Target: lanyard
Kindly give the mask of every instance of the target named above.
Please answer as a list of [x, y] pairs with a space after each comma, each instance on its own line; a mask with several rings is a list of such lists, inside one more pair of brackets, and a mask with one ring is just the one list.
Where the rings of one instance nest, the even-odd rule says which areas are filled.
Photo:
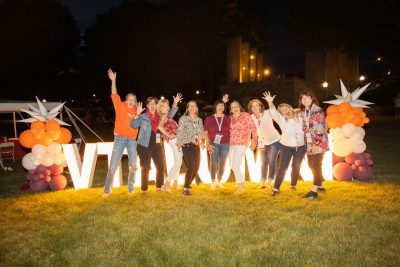
[[223, 118], [224, 120], [224, 116], [223, 114], [221, 120], [219, 123], [217, 117], [215, 114], [214, 116], [220, 133], [222, 129]]
[[306, 108], [305, 111], [305, 117], [306, 121], [307, 129], [309, 129], [309, 122], [310, 118], [311, 110], [308, 110], [308, 112]]

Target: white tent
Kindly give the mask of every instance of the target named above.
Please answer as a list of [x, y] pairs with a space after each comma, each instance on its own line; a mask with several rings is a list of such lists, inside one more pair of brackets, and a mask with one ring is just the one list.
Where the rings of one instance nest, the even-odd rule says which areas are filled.
[[[0, 100], [0, 113], [12, 113], [13, 115], [14, 131], [15, 138], [18, 138], [17, 128], [16, 125], [16, 113], [20, 113], [21, 109], [28, 109], [28, 104], [32, 105], [34, 107], [38, 107], [38, 106], [37, 102], [27, 101], [7, 100]], [[42, 102], [42, 103], [48, 110], [53, 108], [62, 103], [58, 102]], [[60, 114], [62, 114], [61, 111]]]

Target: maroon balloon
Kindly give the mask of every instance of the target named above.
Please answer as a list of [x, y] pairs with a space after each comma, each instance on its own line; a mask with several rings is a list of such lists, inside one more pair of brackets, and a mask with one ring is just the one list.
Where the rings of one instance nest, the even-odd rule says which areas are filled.
[[34, 174], [30, 174], [28, 173], [26, 177], [27, 180], [32, 180], [36, 177], [35, 176]]
[[64, 169], [63, 165], [54, 165], [56, 164], [52, 165], [49, 168], [49, 169], [51, 173], [51, 175], [61, 175], [63, 173], [63, 169]]
[[368, 165], [372, 166], [373, 164], [373, 160], [369, 158], [366, 160], [366, 161]]
[[67, 184], [67, 180], [65, 176], [61, 175], [55, 175], [57, 176], [52, 176], [52, 178], [50, 182], [49, 183], [50, 188], [53, 190], [61, 190], [65, 188]]
[[367, 165], [359, 167], [357, 170], [354, 171], [354, 178], [358, 179], [359, 180], [368, 180], [372, 178], [373, 176], [372, 168], [368, 165]]
[[333, 173], [334, 177], [338, 180], [344, 181], [348, 181], [352, 179], [353, 175], [353, 170], [350, 165], [345, 162], [341, 162], [341, 163], [336, 164], [333, 169]]
[[42, 180], [31, 180], [29, 183], [31, 189], [35, 191], [40, 192], [45, 191], [48, 187], [48, 183]]
[[356, 160], [360, 158], [361, 155], [358, 153], [351, 153], [351, 154], [345, 157], [345, 161], [349, 164], [354, 164]]
[[37, 166], [35, 170], [35, 174], [44, 174], [44, 173], [47, 169], [48, 168], [42, 165], [38, 165], [40, 166]]
[[337, 163], [344, 162], [345, 160], [345, 158], [344, 157], [340, 157], [336, 155], [333, 153], [332, 154], [332, 159], [333, 165], [336, 165]]

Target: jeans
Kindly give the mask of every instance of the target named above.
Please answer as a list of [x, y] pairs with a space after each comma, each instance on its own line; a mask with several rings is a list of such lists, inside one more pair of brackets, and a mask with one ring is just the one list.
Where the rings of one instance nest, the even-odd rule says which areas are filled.
[[229, 157], [231, 169], [233, 170], [236, 180], [238, 184], [245, 182], [245, 178], [240, 168], [247, 146], [243, 145], [235, 145], [229, 147]]
[[274, 185], [274, 189], [279, 190], [284, 178], [291, 159], [292, 159], [291, 185], [292, 186], [296, 186], [298, 178], [300, 171], [300, 167], [306, 151], [305, 145], [298, 147], [290, 147], [282, 145], [279, 152], [280, 154], [280, 162], [276, 177], [276, 180]]
[[127, 149], [128, 154], [129, 166], [128, 189], [129, 192], [132, 192], [134, 188], [135, 178], [136, 171], [132, 169], [136, 163], [137, 151], [137, 144], [136, 140], [132, 138], [128, 138], [116, 135], [114, 137], [114, 144], [109, 167], [105, 184], [104, 193], [109, 194], [111, 191], [111, 186], [113, 182], [114, 176], [117, 169], [125, 148]]
[[138, 144], [137, 149], [140, 160], [141, 170], [141, 183], [142, 181], [141, 187], [142, 191], [147, 191], [148, 187], [149, 174], [151, 161], [152, 158], [156, 167], [156, 187], [161, 188], [164, 182], [165, 164], [165, 158], [164, 151], [163, 147], [161, 143], [156, 143], [156, 135], [152, 130], [149, 142], [149, 146], [147, 147]]
[[322, 172], [322, 162], [324, 154], [325, 153], [318, 153], [320, 154], [308, 155], [307, 154], [308, 160], [308, 164], [313, 174], [313, 185], [318, 186], [322, 186], [323, 177]]
[[210, 145], [214, 148], [210, 155], [210, 166], [211, 178], [213, 182], [216, 180], [217, 170], [218, 172], [218, 181], [221, 181], [225, 168], [226, 161], [229, 150], [229, 144], [216, 144], [210, 141]]
[[182, 163], [182, 155], [183, 157], [182, 151], [179, 151], [177, 146], [176, 145], [176, 137], [168, 142], [173, 152], [174, 163], [173, 165], [168, 172], [166, 180], [170, 182], [171, 182], [174, 180], [178, 180], [179, 175]]
[[280, 145], [279, 141], [276, 142], [265, 146], [263, 150], [259, 150], [261, 162], [261, 180], [265, 180], [267, 179], [270, 181], [274, 180], [275, 176], [275, 170], [277, 158], [278, 153], [281, 145]]
[[182, 147], [183, 157], [184, 155], [186, 166], [187, 164], [187, 171], [185, 175], [185, 181], [184, 188], [186, 189], [190, 188], [190, 185], [195, 177], [196, 177], [200, 164], [200, 150], [199, 146], [192, 143], [188, 143], [190, 144], [184, 144]]

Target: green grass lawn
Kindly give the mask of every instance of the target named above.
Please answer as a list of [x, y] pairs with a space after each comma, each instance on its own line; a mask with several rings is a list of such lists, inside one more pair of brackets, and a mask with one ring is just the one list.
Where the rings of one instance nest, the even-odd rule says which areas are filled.
[[153, 185], [146, 195], [137, 190], [134, 196], [127, 195], [127, 186], [115, 189], [108, 199], [101, 198], [106, 169], [106, 160], [99, 160], [95, 175], [94, 188], [83, 190], [68, 189], [60, 192], [34, 193], [30, 191], [22, 192], [18, 189], [24, 182], [24, 172], [19, 163], [13, 164], [14, 172], [9, 174], [0, 173], [0, 265], [5, 266], [400, 266], [400, 260], [400, 152], [400, 122], [372, 118], [372, 122], [367, 129], [367, 150], [373, 154], [375, 178], [369, 182], [326, 182], [327, 193], [321, 195], [318, 200], [307, 200], [300, 197], [311, 188], [311, 183], [299, 182], [298, 192], [290, 192], [288, 183], [283, 184], [281, 194], [273, 199], [269, 191], [257, 189], [257, 184], [248, 183], [244, 195], [234, 195], [235, 183], [228, 183], [222, 191], [211, 192], [207, 185], [194, 186], [192, 197], [185, 197], [177, 190], [169, 194], [155, 192]]

